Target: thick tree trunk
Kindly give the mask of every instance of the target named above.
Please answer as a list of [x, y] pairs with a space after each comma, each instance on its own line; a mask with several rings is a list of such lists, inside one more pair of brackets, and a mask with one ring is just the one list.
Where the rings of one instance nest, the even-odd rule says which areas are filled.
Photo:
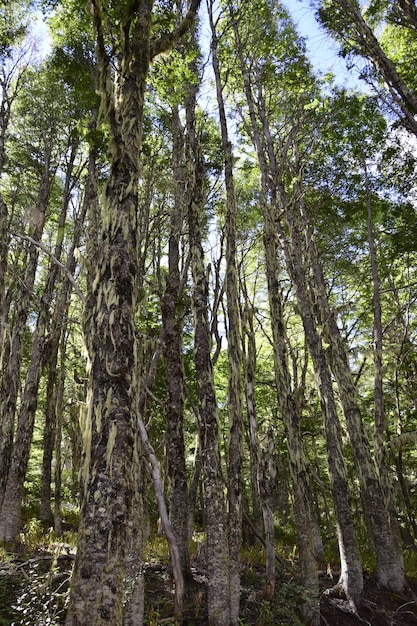
[[134, 400], [137, 386], [135, 322], [137, 263], [137, 221], [139, 158], [141, 146], [144, 94], [150, 58], [151, 3], [143, 2], [134, 42], [124, 41], [126, 47], [118, 69], [114, 97], [111, 86], [109, 60], [105, 49], [101, 7], [97, 1], [92, 3], [98, 43], [102, 108], [110, 124], [111, 138], [111, 157], [109, 177], [102, 202], [102, 231], [96, 258], [96, 275], [90, 286], [85, 310], [84, 329], [90, 364], [90, 377], [87, 402], [87, 414], [83, 430], [84, 444], [84, 459], [81, 480], [82, 502], [77, 556], [71, 584], [70, 605], [66, 622], [68, 626], [122, 625], [123, 591], [126, 563], [126, 554], [132, 506], [139, 486], [134, 483], [134, 455], [137, 419]]
[[[90, 376], [84, 432], [84, 461], [81, 480], [82, 499], [78, 550], [71, 585], [70, 604], [66, 622], [67, 626], [121, 626], [123, 617], [123, 592], [129, 534], [127, 526], [131, 521], [132, 506], [138, 499], [134, 459], [137, 428], [137, 406], [134, 398], [138, 391], [135, 317], [139, 267], [138, 232], [138, 193], [139, 161], [141, 150], [144, 100], [148, 70], [152, 57], [169, 49], [191, 24], [200, 1], [193, 0], [189, 12], [175, 32], [159, 39], [151, 39], [153, 1], [149, 0], [119, 3], [120, 28], [114, 24], [99, 0], [92, 0], [91, 5], [96, 34], [102, 115], [109, 128], [109, 175], [102, 203], [101, 239], [94, 260], [96, 275], [90, 283], [84, 318], [84, 330], [90, 365]], [[114, 58], [110, 58], [106, 36], [113, 37]], [[110, 27], [111, 33], [103, 30]]]

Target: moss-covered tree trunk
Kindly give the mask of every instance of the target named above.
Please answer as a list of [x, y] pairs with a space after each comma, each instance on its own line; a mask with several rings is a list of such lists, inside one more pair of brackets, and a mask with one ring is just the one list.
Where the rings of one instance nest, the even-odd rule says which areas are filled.
[[275, 378], [277, 387], [277, 397], [286, 432], [291, 476], [295, 492], [295, 513], [302, 577], [302, 581], [310, 595], [303, 608], [304, 616], [314, 624], [319, 622], [319, 612], [316, 599], [318, 594], [317, 567], [315, 555], [315, 541], [313, 529], [316, 525], [311, 515], [312, 506], [311, 501], [312, 497], [308, 478], [307, 463], [304, 451], [299, 423], [300, 413], [291, 386], [288, 358], [286, 331], [280, 292], [279, 277], [279, 252], [275, 220], [273, 212], [267, 201], [268, 187], [270, 173], [265, 152], [265, 140], [260, 134], [249, 76], [245, 67], [238, 28], [235, 23], [234, 30], [251, 125], [252, 137], [257, 154], [261, 171], [261, 192], [264, 226], [263, 238], [273, 341]]
[[135, 326], [137, 258], [137, 220], [139, 164], [141, 146], [144, 96], [150, 59], [150, 37], [152, 2], [141, 2], [138, 14], [132, 14], [127, 2], [120, 7], [123, 23], [119, 32], [119, 57], [113, 84], [105, 40], [103, 8], [98, 0], [92, 2], [94, 24], [96, 29], [102, 114], [110, 132], [109, 158], [110, 170], [101, 205], [101, 230], [95, 260], [95, 275], [89, 287], [84, 317], [84, 331], [90, 367], [86, 414], [83, 426], [84, 453], [81, 481], [82, 502], [77, 555], [71, 585], [71, 595], [67, 621], [70, 626], [122, 625], [123, 593], [126, 559], [126, 550], [132, 504], [135, 500], [134, 459], [136, 428], [135, 398], [136, 378], [136, 349]]
[[319, 624], [317, 563], [315, 553], [315, 543], [313, 531], [316, 524], [311, 515], [312, 508], [311, 504], [312, 496], [308, 477], [307, 462], [304, 450], [300, 425], [300, 410], [297, 404], [294, 393], [291, 387], [291, 379], [289, 370], [286, 331], [281, 298], [279, 280], [279, 263], [278, 248], [274, 221], [269, 209], [265, 206], [264, 215], [264, 241], [268, 288], [273, 338], [275, 376], [277, 387], [277, 395], [286, 433], [288, 454], [290, 471], [294, 489], [295, 513], [302, 581], [309, 593], [303, 609], [305, 618], [312, 624]]
[[81, 480], [82, 503], [77, 555], [72, 580], [67, 626], [121, 625], [123, 618], [123, 596], [128, 540], [130, 532], [129, 524], [136, 524], [131, 515], [133, 505], [138, 499], [134, 455], [137, 438], [137, 406], [135, 398], [138, 391], [135, 322], [138, 264], [138, 186], [145, 90], [151, 58], [170, 47], [189, 27], [200, 2], [195, 1], [180, 26], [170, 34], [159, 39], [151, 40], [153, 1], [149, 0], [127, 1], [110, 8], [99, 0], [92, 0], [91, 5], [97, 43], [101, 113], [109, 131], [109, 173], [101, 204], [101, 230], [94, 265], [95, 275], [89, 286], [84, 318], [84, 330], [90, 369], [86, 418], [83, 426], [84, 456]]
[[[32, 352], [18, 413], [17, 427], [13, 449], [13, 455], [9, 471], [6, 488], [0, 514], [0, 537], [9, 542], [14, 542], [20, 533], [21, 519], [21, 508], [24, 492], [24, 482], [28, 463], [38, 401], [38, 395], [41, 376], [49, 355], [53, 356], [56, 365], [56, 355], [60, 336], [54, 341], [47, 334], [50, 327], [50, 311], [59, 273], [58, 263], [62, 254], [66, 221], [70, 199], [70, 190], [75, 157], [77, 148], [77, 141], [71, 147], [67, 168], [61, 209], [57, 227], [56, 243], [54, 249], [54, 260], [50, 262], [45, 285], [40, 301], [40, 309], [33, 337]], [[49, 442], [49, 453], [52, 453], [53, 435]], [[59, 297], [55, 306], [59, 306]], [[66, 276], [63, 284], [68, 281]]]
[[365, 431], [363, 417], [359, 406], [356, 387], [350, 367], [346, 350], [334, 313], [330, 308], [325, 281], [317, 252], [311, 227], [309, 223], [304, 204], [300, 202], [300, 210], [308, 251], [309, 264], [312, 270], [316, 300], [319, 308], [325, 339], [329, 344], [329, 362], [336, 381], [345, 418], [366, 512], [366, 518], [369, 522], [369, 530], [376, 553], [378, 579], [382, 585], [399, 593], [406, 587], [402, 550], [398, 538], [397, 520], [388, 486], [385, 494], [380, 477], [387, 472], [386, 468], [380, 473], [372, 456], [369, 440]]

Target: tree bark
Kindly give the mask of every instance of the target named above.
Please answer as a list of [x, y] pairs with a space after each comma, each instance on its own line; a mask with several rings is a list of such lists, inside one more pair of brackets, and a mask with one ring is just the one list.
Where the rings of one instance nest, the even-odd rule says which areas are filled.
[[357, 392], [342, 337], [333, 312], [329, 304], [322, 268], [319, 262], [312, 231], [302, 200], [299, 207], [307, 244], [309, 261], [312, 271], [315, 292], [322, 322], [325, 339], [329, 344], [329, 362], [337, 384], [360, 483], [366, 515], [369, 522], [369, 528], [375, 548], [377, 561], [377, 576], [382, 585], [397, 592], [403, 591], [406, 586], [403, 558], [401, 548], [397, 539], [396, 516], [392, 511], [392, 503], [387, 511], [382, 485], [371, 452], [369, 441], [365, 432], [364, 425], [357, 397]]
[[[0, 437], [0, 511], [2, 506], [8, 477], [12, 450], [15, 415], [20, 384], [20, 373], [23, 350], [23, 342], [26, 323], [29, 313], [32, 294], [38, 263], [39, 249], [33, 242], [29, 248], [28, 257], [22, 287], [19, 293], [14, 295], [15, 303], [13, 328], [10, 343], [10, 350], [8, 362], [3, 364], [4, 368], [0, 388], [0, 406], [1, 414]], [[42, 178], [40, 184], [36, 205], [31, 213], [31, 220], [29, 228], [30, 237], [36, 242], [40, 241], [45, 223], [45, 213], [48, 203], [51, 175], [50, 166], [53, 140], [51, 136], [45, 146], [44, 165]]]
[[[387, 86], [395, 103], [399, 108], [404, 116], [403, 123], [413, 134], [417, 135], [417, 123], [415, 117], [417, 113], [417, 96], [408, 86], [396, 69], [395, 65], [384, 52], [378, 40], [364, 18], [357, 0], [336, 0], [334, 4], [341, 13], [341, 18], [339, 22], [343, 29], [350, 28], [347, 38], [343, 30], [337, 29], [342, 38], [354, 43], [354, 51], [368, 59], [373, 65]], [[332, 24], [330, 19], [327, 26], [332, 30]], [[326, 13], [322, 12], [323, 18]], [[415, 10], [412, 15], [415, 16]]]
[[170, 213], [170, 228], [168, 258], [168, 274], [164, 293], [161, 304], [163, 326], [164, 330], [162, 344], [167, 374], [168, 394], [167, 409], [166, 449], [171, 491], [170, 496], [170, 520], [180, 553], [182, 573], [185, 578], [191, 577], [188, 541], [188, 497], [183, 428], [184, 396], [184, 380], [182, 348], [183, 307], [181, 303], [182, 291], [180, 276], [179, 257], [180, 253], [179, 245], [183, 224], [184, 200], [183, 134], [177, 105], [173, 109], [172, 127], [173, 139], [173, 168], [175, 184], [174, 203]]
[[187, 99], [186, 113], [187, 117], [188, 144], [190, 168], [188, 174], [190, 178], [190, 192], [187, 216], [191, 256], [192, 288], [192, 306], [194, 317], [194, 354], [197, 384], [200, 441], [203, 464], [202, 470], [207, 533], [208, 621], [209, 626], [230, 626], [229, 552], [226, 503], [224, 497], [224, 480], [221, 466], [218, 415], [211, 355], [211, 345], [208, 315], [208, 279], [205, 267], [202, 240], [201, 216], [203, 212], [203, 194], [204, 174], [201, 150], [195, 129], [195, 93], [190, 93]]
[[224, 172], [226, 192], [225, 234], [226, 238], [226, 290], [227, 312], [228, 396], [228, 410], [230, 429], [228, 469], [229, 533], [230, 574], [230, 624], [237, 624], [239, 619], [240, 593], [240, 556], [242, 537], [242, 493], [243, 489], [242, 468], [242, 446], [243, 432], [241, 386], [241, 373], [242, 361], [236, 259], [236, 240], [237, 236], [236, 221], [237, 211], [233, 173], [233, 153], [228, 131], [224, 101], [221, 82], [220, 65], [217, 52], [218, 42], [213, 16], [213, 1], [208, 6], [212, 38], [211, 45], [212, 62], [215, 79], [224, 161]]
[[125, 2], [119, 6], [120, 28], [112, 44], [118, 58], [110, 59], [106, 37], [115, 33], [104, 32], [110, 18], [99, 0], [92, 0], [91, 5], [97, 43], [101, 111], [109, 131], [109, 176], [102, 201], [102, 217], [101, 234], [96, 259], [96, 275], [90, 285], [84, 316], [84, 330], [90, 365], [90, 375], [84, 431], [84, 460], [81, 481], [82, 500], [78, 549], [71, 585], [70, 604], [66, 622], [67, 626], [100, 626], [106, 624], [121, 626], [123, 617], [123, 592], [128, 541], [127, 525], [131, 519], [132, 505], [137, 501], [134, 458], [137, 424], [135, 395], [138, 389], [137, 350], [135, 333], [138, 263], [138, 193], [139, 161], [141, 150], [144, 100], [148, 70], [153, 56], [169, 49], [191, 24], [199, 4], [199, 0], [193, 0], [189, 12], [176, 30], [161, 38], [151, 40], [153, 1], [140, 0], [136, 3]]

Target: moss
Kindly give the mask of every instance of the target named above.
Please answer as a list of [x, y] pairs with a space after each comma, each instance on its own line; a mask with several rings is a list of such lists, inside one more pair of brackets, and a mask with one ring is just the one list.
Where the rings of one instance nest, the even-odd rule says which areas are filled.
[[106, 468], [111, 470], [111, 465], [113, 453], [114, 448], [117, 435], [117, 425], [113, 422], [110, 427], [109, 435], [107, 444], [106, 457]]

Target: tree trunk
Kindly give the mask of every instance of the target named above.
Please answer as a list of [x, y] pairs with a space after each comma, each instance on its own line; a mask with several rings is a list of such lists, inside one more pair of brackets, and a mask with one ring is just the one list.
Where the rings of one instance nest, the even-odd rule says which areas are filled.
[[[151, 58], [171, 48], [177, 39], [189, 28], [199, 4], [198, 0], [194, 0], [186, 17], [174, 33], [151, 41], [152, 14], [153, 4], [152, 0], [141, 0], [133, 5], [129, 2], [121, 3], [118, 9], [122, 27], [113, 31], [110, 17], [99, 0], [92, 0], [91, 5], [97, 43], [101, 111], [109, 130], [109, 176], [102, 201], [102, 222], [99, 246], [94, 259], [96, 275], [90, 283], [84, 318], [84, 330], [90, 365], [90, 375], [84, 436], [84, 461], [81, 479], [82, 498], [78, 550], [71, 585], [70, 603], [66, 622], [67, 626], [100, 626], [106, 624], [121, 626], [123, 617], [123, 592], [128, 542], [128, 524], [131, 519], [132, 506], [138, 499], [134, 460], [137, 426], [135, 395], [138, 391], [135, 317], [138, 283], [138, 194], [139, 160], [141, 151], [144, 101], [147, 77]], [[107, 38], [110, 34], [113, 38], [114, 59], [110, 58]], [[105, 31], [110, 26], [111, 33]]]
[[201, 453], [203, 461], [203, 482], [207, 533], [208, 621], [209, 626], [230, 626], [229, 553], [226, 503], [224, 497], [224, 481], [221, 464], [217, 405], [211, 356], [211, 345], [208, 315], [208, 280], [204, 260], [200, 217], [203, 213], [203, 194], [204, 174], [201, 150], [196, 134], [195, 123], [195, 94], [191, 93], [187, 99], [187, 121], [189, 161], [194, 166], [189, 170], [190, 182], [190, 192], [188, 210], [188, 224], [193, 285], [192, 290], [192, 305], [194, 317], [194, 352], [197, 386]]
[[302, 580], [303, 584], [309, 592], [309, 598], [303, 609], [304, 616], [314, 624], [319, 623], [319, 613], [317, 609], [318, 582], [317, 573], [317, 564], [315, 556], [315, 539], [313, 533], [316, 524], [311, 514], [312, 506], [312, 496], [308, 478], [307, 461], [303, 446], [300, 428], [300, 410], [297, 404], [292, 390], [289, 370], [286, 331], [280, 292], [277, 242], [273, 220], [269, 210], [265, 206], [264, 215], [264, 241], [270, 309], [274, 351], [275, 376], [277, 387], [277, 394], [286, 434], [290, 469], [294, 491], [295, 507], [294, 511], [296, 523]]
[[165, 290], [161, 304], [163, 326], [164, 330], [162, 343], [167, 373], [168, 394], [167, 411], [166, 449], [171, 491], [170, 496], [170, 521], [178, 544], [183, 574], [186, 579], [191, 577], [188, 543], [188, 498], [183, 429], [184, 394], [184, 380], [182, 350], [182, 332], [183, 308], [181, 304], [182, 292], [179, 263], [179, 244], [183, 225], [184, 193], [183, 138], [178, 108], [176, 105], [173, 110], [172, 128], [173, 136], [173, 168], [175, 184], [174, 203], [171, 209], [168, 260], [168, 273]]
[[54, 509], [53, 513], [54, 521], [54, 531], [57, 537], [62, 536], [61, 497], [62, 475], [62, 460], [61, 456], [62, 434], [64, 403], [64, 396], [66, 376], [66, 341], [67, 335], [62, 332], [59, 354], [59, 360], [60, 364], [59, 377], [57, 384], [55, 415], [56, 419], [54, 448], [55, 452], [54, 483]]
[[29, 253], [22, 287], [20, 292], [14, 296], [15, 301], [14, 320], [12, 334], [10, 341], [10, 354], [7, 363], [3, 363], [3, 372], [0, 390], [0, 408], [1, 412], [0, 431], [0, 511], [2, 505], [7, 482], [12, 451], [13, 435], [15, 415], [20, 384], [20, 373], [23, 349], [24, 332], [29, 311], [38, 262], [39, 250], [35, 244], [41, 239], [50, 189], [50, 162], [52, 150], [52, 137], [45, 146], [43, 177], [41, 181], [36, 205], [31, 213], [31, 220], [29, 228], [29, 235], [34, 242], [30, 244]]
[[411, 132], [417, 135], [417, 123], [415, 117], [417, 113], [417, 97], [398, 73], [392, 61], [387, 57], [372, 30], [365, 21], [357, 0], [337, 0], [335, 3], [345, 17], [342, 21], [344, 27], [353, 25], [350, 35], [350, 41], [354, 40], [355, 49], [372, 63], [379, 74], [386, 84], [392, 96], [394, 102], [399, 108], [404, 116], [403, 123]]
[[[24, 490], [24, 482], [29, 458], [38, 399], [39, 386], [43, 369], [46, 364], [48, 355], [52, 355], [51, 362], [55, 368], [59, 337], [53, 341], [53, 345], [49, 345], [46, 334], [49, 326], [50, 310], [59, 269], [57, 263], [53, 261], [50, 266], [40, 304], [40, 310], [33, 338], [32, 353], [26, 377], [25, 386], [19, 409], [18, 421], [13, 452], [13, 457], [8, 476], [0, 517], [0, 537], [9, 542], [15, 542], [20, 532], [21, 516], [21, 508]], [[64, 232], [70, 198], [70, 185], [77, 145], [73, 143], [67, 168], [64, 189], [64, 193], [57, 232], [57, 238], [54, 251], [54, 259], [59, 262], [63, 248]], [[46, 452], [52, 455], [54, 432], [49, 439], [49, 450]], [[51, 514], [49, 505], [49, 521], [51, 521]], [[48, 495], [50, 499], [50, 488]]]
[[226, 245], [226, 277], [228, 380], [228, 409], [230, 429], [228, 479], [229, 522], [230, 586], [230, 597], [231, 601], [230, 624], [237, 624], [239, 619], [240, 593], [240, 555], [242, 539], [242, 492], [243, 488], [242, 469], [242, 430], [241, 370], [242, 362], [236, 260], [236, 218], [237, 212], [233, 174], [233, 160], [232, 145], [229, 139], [221, 81], [220, 66], [217, 54], [217, 37], [213, 17], [213, 1], [209, 5], [209, 17], [212, 36], [211, 46], [212, 62], [215, 79], [224, 161], [224, 170], [226, 193], [226, 210], [225, 223]]
[[316, 299], [319, 307], [325, 339], [330, 344], [329, 353], [329, 362], [336, 380], [342, 405], [362, 492], [366, 517], [369, 521], [369, 528], [375, 548], [377, 561], [377, 573], [379, 581], [383, 586], [400, 593], [406, 585], [401, 547], [398, 543], [395, 516], [392, 512], [387, 511], [383, 489], [371, 453], [369, 441], [365, 432], [363, 421], [357, 398], [357, 392], [342, 337], [333, 312], [329, 305], [323, 273], [319, 262], [312, 232], [302, 200], [299, 206], [308, 248], [309, 262], [312, 269]]
[[311, 493], [308, 482], [307, 462], [305, 457], [299, 425], [299, 412], [291, 389], [285, 327], [279, 284], [278, 250], [274, 217], [266, 200], [269, 176], [267, 161], [264, 154], [264, 143], [259, 132], [252, 92], [248, 74], [244, 62], [238, 29], [235, 22], [234, 30], [240, 62], [246, 98], [248, 105], [254, 144], [257, 153], [261, 171], [261, 181], [262, 207], [264, 223], [264, 244], [268, 290], [273, 338], [275, 376], [278, 400], [286, 431], [291, 475], [295, 491], [295, 513], [303, 583], [309, 591], [312, 599], [307, 601], [303, 609], [305, 618], [310, 619], [312, 624], [317, 624], [319, 620], [316, 597], [318, 593], [317, 566], [315, 556], [314, 538], [312, 531], [314, 524], [310, 514], [311, 510]]

